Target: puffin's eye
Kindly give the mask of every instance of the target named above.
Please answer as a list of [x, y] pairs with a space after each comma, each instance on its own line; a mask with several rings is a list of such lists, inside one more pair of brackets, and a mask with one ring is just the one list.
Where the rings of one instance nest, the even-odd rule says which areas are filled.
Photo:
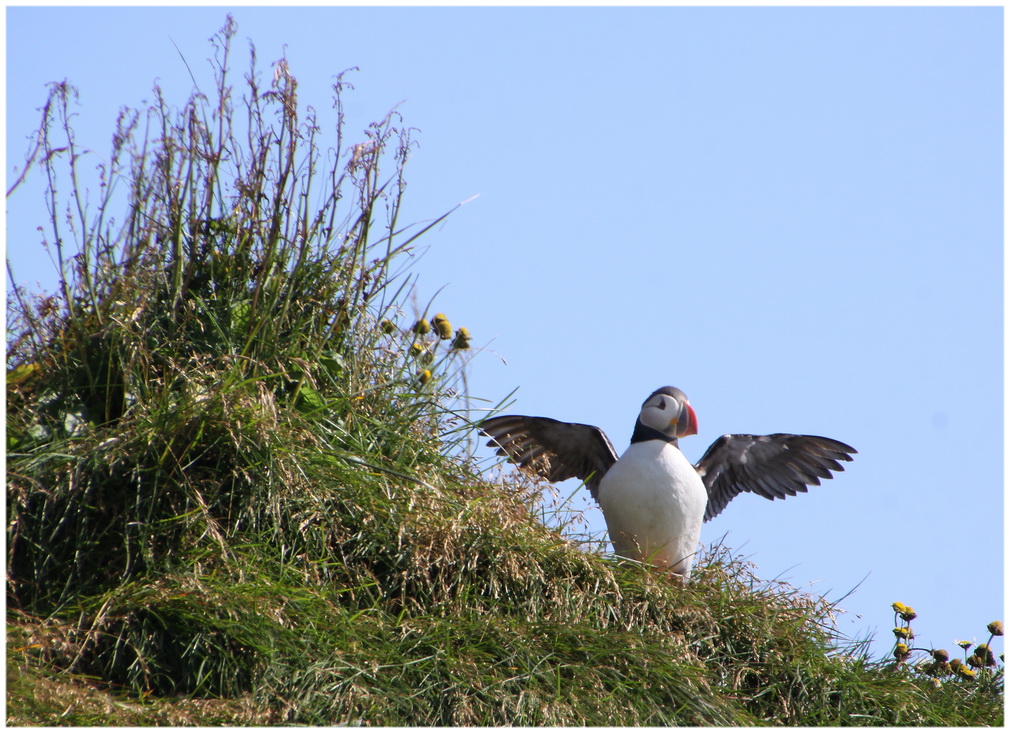
[[661, 397], [660, 398], [658, 408], [661, 410], [665, 410], [666, 406], [665, 400]]

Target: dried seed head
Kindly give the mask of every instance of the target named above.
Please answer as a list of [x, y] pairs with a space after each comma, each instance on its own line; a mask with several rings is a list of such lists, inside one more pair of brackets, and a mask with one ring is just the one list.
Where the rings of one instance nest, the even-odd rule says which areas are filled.
[[974, 656], [978, 657], [984, 666], [996, 666], [995, 657], [992, 651], [987, 644], [979, 644], [974, 651]]
[[987, 625], [987, 628], [990, 633], [995, 636], [1004, 636], [1003, 626], [1001, 621], [997, 620], [998, 621], [994, 621]]
[[943, 649], [934, 649], [931, 653], [934, 659], [939, 662], [948, 662], [950, 658], [947, 650]]
[[396, 327], [390, 319], [384, 318], [380, 323], [380, 329], [385, 333], [389, 334], [393, 333], [396, 329]]

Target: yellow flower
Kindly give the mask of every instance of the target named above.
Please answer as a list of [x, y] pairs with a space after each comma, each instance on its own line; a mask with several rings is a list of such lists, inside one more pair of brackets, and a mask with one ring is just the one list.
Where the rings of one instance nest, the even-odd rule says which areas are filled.
[[902, 613], [906, 610], [906, 606], [900, 602], [895, 602], [891, 604], [893, 610], [897, 613]]
[[910, 654], [909, 648], [906, 644], [898, 643], [895, 647], [893, 654], [895, 658], [899, 663], [905, 661], [909, 658]]
[[897, 638], [904, 639], [909, 639], [914, 638], [914, 635], [909, 627], [894, 627], [893, 632]]
[[967, 640], [955, 640], [955, 644], [965, 650], [971, 646], [972, 642]]
[[444, 313], [438, 313], [433, 318], [432, 323], [441, 340], [445, 340], [451, 338], [452, 334], [452, 328], [451, 324]]
[[422, 318], [416, 322], [413, 328], [414, 332], [420, 335], [424, 335], [430, 332], [431, 328], [429, 323], [426, 319]]
[[910, 621], [914, 619], [917, 615], [913, 608], [906, 606], [904, 610], [900, 614], [901, 618], [906, 621]]
[[452, 343], [452, 347], [455, 349], [465, 350], [470, 348], [470, 335], [469, 330], [465, 327], [460, 327], [456, 332], [456, 336]]
[[990, 633], [995, 636], [1004, 636], [1003, 626], [1001, 621], [997, 620], [992, 622], [988, 624], [987, 628]]
[[384, 318], [380, 323], [380, 327], [383, 332], [390, 334], [394, 332], [397, 329], [391, 320]]
[[421, 354], [424, 348], [420, 343], [414, 342], [411, 346], [409, 350], [409, 355], [416, 357]]
[[421, 384], [423, 385], [430, 381], [432, 374], [430, 370], [425, 369], [419, 373], [419, 379]]
[[963, 665], [960, 665], [956, 670], [956, 674], [964, 679], [973, 679], [976, 677], [976, 673], [974, 671]]

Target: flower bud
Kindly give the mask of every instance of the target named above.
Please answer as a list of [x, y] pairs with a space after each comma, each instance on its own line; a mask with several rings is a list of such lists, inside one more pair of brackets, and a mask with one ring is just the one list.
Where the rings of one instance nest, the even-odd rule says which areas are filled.
[[997, 620], [992, 622], [987, 625], [987, 628], [990, 633], [995, 636], [1004, 636], [1003, 626], [1001, 621]]

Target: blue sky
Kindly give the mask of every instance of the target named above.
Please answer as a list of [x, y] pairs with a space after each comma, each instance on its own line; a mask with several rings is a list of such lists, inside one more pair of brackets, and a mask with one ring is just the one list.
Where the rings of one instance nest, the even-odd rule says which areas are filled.
[[[623, 451], [642, 399], [666, 383], [685, 390], [698, 414], [701, 434], [680, 443], [693, 461], [723, 432], [805, 432], [843, 439], [861, 452], [841, 477], [783, 503], [742, 495], [702, 531], [706, 543], [720, 538], [756, 564], [758, 572], [836, 599], [862, 583], [841, 605], [840, 630], [855, 637], [875, 630], [880, 653], [891, 647], [892, 600], [915, 606], [919, 646], [951, 647], [953, 638], [984, 637], [986, 622], [1003, 617], [1003, 81], [1002, 8], [176, 8], [7, 8], [7, 174], [21, 163], [49, 81], [67, 78], [80, 88], [80, 142], [105, 153], [119, 106], [149, 102], [156, 77], [170, 100], [182, 104], [193, 85], [173, 40], [202, 84], [210, 85], [208, 40], [231, 11], [238, 24], [234, 77], [247, 69], [247, 38], [253, 41], [264, 69], [284, 55], [298, 80], [300, 100], [327, 114], [332, 76], [356, 65], [346, 111], [352, 136], [397, 104], [407, 123], [418, 129], [403, 220], [425, 221], [478, 194], [425, 239], [430, 249], [416, 263], [422, 302], [444, 285], [434, 305], [488, 347], [469, 366], [470, 392], [494, 402], [519, 386], [511, 411], [599, 425]], [[30, 181], [8, 201], [8, 254], [20, 283], [54, 282], [34, 228], [45, 219], [38, 181]], [[603, 519], [585, 496], [589, 532], [603, 532]]]

